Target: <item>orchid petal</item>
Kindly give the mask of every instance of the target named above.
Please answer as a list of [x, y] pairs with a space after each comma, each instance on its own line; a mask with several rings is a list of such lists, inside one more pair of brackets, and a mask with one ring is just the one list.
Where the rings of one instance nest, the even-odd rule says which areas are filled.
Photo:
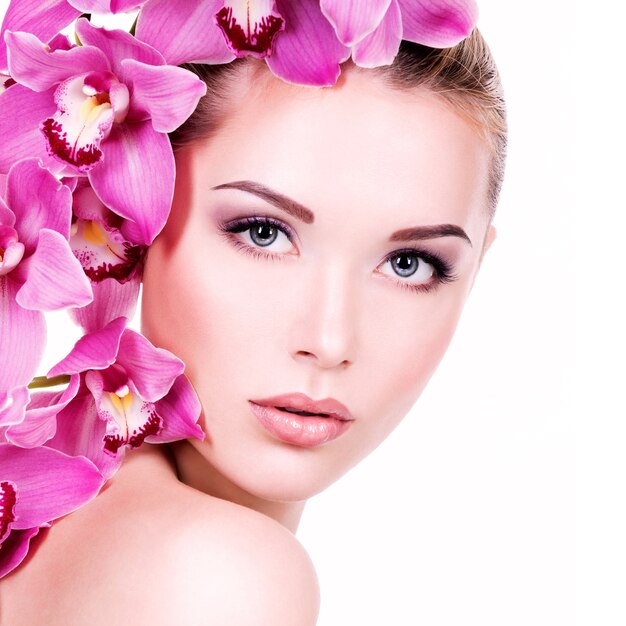
[[135, 243], [149, 245], [164, 226], [170, 210], [173, 195], [175, 167], [171, 145], [167, 135], [155, 132], [150, 122], [143, 122], [134, 124], [127, 123], [113, 127], [106, 143], [105, 158], [100, 165], [89, 172], [89, 179], [94, 190], [102, 202], [117, 214], [136, 223]]
[[229, 49], [220, 28], [214, 22], [214, 15], [223, 5], [223, 0], [178, 0], [174, 3], [169, 0], [149, 0], [139, 14], [136, 31], [137, 38], [152, 46], [159, 51], [170, 65], [178, 65], [188, 62], [206, 63], [213, 64], [230, 62], [236, 57]]
[[[106, 422], [106, 430], [103, 442], [105, 452], [112, 455], [117, 455], [119, 449], [127, 445], [132, 449], [140, 447], [147, 436], [157, 436], [162, 428], [162, 418], [156, 413], [154, 404], [146, 401], [126, 386], [123, 390], [115, 392], [102, 391], [96, 395], [96, 404], [99, 417]], [[92, 374], [96, 377], [99, 372], [89, 372], [87, 377]]]
[[73, 457], [43, 446], [31, 449], [22, 449], [9, 444], [0, 444], [0, 463], [3, 479], [14, 483], [17, 487], [17, 499], [14, 509], [15, 518], [11, 526], [15, 529], [26, 529], [38, 526], [74, 511], [97, 495], [103, 483], [103, 478], [92, 462], [85, 458]]
[[478, 18], [478, 9], [475, 0], [398, 0], [402, 15], [403, 33], [403, 39], [436, 48], [446, 48], [455, 45], [470, 34]]
[[91, 283], [94, 295], [94, 301], [85, 307], [69, 310], [70, 317], [88, 333], [101, 329], [118, 317], [125, 317], [129, 319], [133, 317], [138, 299], [141, 281], [141, 272], [138, 267], [129, 277], [127, 281], [122, 284], [112, 277], [97, 283]]
[[0, 276], [0, 354], [2, 358], [0, 365], [0, 393], [9, 392], [19, 386], [27, 385], [32, 380], [42, 356], [44, 350], [46, 338], [46, 330], [44, 316], [41, 312], [27, 310], [18, 305], [16, 301], [16, 295], [20, 286], [8, 277]]
[[170, 389], [174, 381], [184, 370], [184, 363], [170, 352], [154, 346], [144, 336], [126, 328], [121, 338], [117, 361], [126, 371], [130, 379], [141, 397], [146, 401], [153, 402], [162, 398]]
[[53, 437], [56, 431], [56, 416], [77, 394], [79, 387], [80, 379], [79, 375], [73, 375], [68, 386], [64, 390], [57, 392], [41, 392], [33, 394], [30, 402], [27, 407], [25, 419], [19, 424], [9, 427], [6, 431], [6, 437], [9, 442], [25, 448], [30, 448], [40, 446]]
[[23, 422], [25, 414], [25, 408], [29, 402], [30, 396], [29, 389], [25, 386], [20, 386], [7, 394], [6, 392], [0, 393], [0, 427], [6, 427], [19, 424]]
[[389, 7], [391, 0], [321, 0], [320, 6], [323, 13], [333, 26], [340, 41], [347, 46], [352, 46], [361, 40], [379, 26]]
[[43, 168], [37, 159], [28, 159], [16, 163], [9, 172], [7, 188], [7, 200], [16, 217], [16, 229], [19, 234], [19, 239], [25, 246], [27, 255], [32, 254], [35, 250], [41, 229], [48, 229], [58, 232], [63, 238], [68, 239], [70, 235], [72, 195], [69, 188], [59, 182], [47, 169]]
[[17, 500], [17, 485], [13, 482], [6, 480], [0, 480], [0, 545], [10, 532], [11, 527], [15, 520], [15, 507]]
[[117, 318], [103, 328], [81, 337], [67, 356], [50, 370], [47, 375], [50, 378], [62, 374], [77, 374], [92, 369], [104, 369], [114, 363], [118, 352], [121, 337], [127, 321], [125, 318]]
[[273, 54], [266, 58], [267, 65], [274, 74], [285, 81], [291, 83], [307, 85], [330, 86], [335, 84], [340, 72], [339, 64], [349, 57], [351, 51], [339, 42], [332, 26], [321, 12], [318, 1], [310, 0], [277, 0], [276, 4], [285, 21], [285, 29], [276, 40]]
[[23, 562], [28, 552], [31, 539], [38, 534], [40, 527], [21, 530], [13, 530], [2, 543], [0, 549], [0, 578], [6, 575]]
[[25, 248], [24, 244], [18, 241], [18, 234], [16, 230], [8, 226], [0, 225], [0, 276], [5, 275], [12, 271], [17, 266], [24, 256]]
[[[43, 2], [39, 0], [12, 0], [7, 9], [0, 32], [0, 40], [7, 30], [16, 31], [25, 31], [33, 34], [43, 41], [48, 41], [60, 30], [68, 25], [78, 17], [79, 12], [64, 0], [47, 0]], [[6, 48], [0, 44], [0, 71], [7, 69]]]
[[102, 102], [99, 94], [87, 95], [84, 91], [89, 88], [86, 83], [87, 75], [73, 77], [59, 85], [55, 93], [55, 99], [58, 109], [55, 115], [41, 122], [41, 129], [47, 141], [49, 154], [63, 162], [75, 167], [83, 174], [102, 161], [101, 141], [107, 138], [112, 126], [115, 113], [106, 93]]
[[101, 13], [105, 14], [112, 13], [121, 13], [134, 11], [140, 7], [142, 3], [135, 0], [68, 0], [72, 5], [84, 13]]
[[6, 173], [14, 163], [28, 157], [47, 157], [46, 141], [38, 128], [41, 121], [54, 114], [56, 108], [53, 97], [54, 89], [44, 93], [34, 93], [30, 90], [20, 85], [15, 85], [0, 94], [0, 136], [2, 140], [0, 144], [0, 171]]
[[125, 240], [118, 228], [113, 228], [98, 220], [87, 220], [79, 219], [73, 226], [73, 231], [70, 241], [70, 245], [73, 253], [79, 261], [85, 273], [90, 280], [97, 283], [108, 278], [114, 278], [121, 283], [126, 282], [137, 265], [141, 262], [145, 249], [141, 246], [136, 246]]
[[93, 462], [103, 476], [105, 480], [111, 477], [119, 468], [123, 460], [124, 454], [123, 449], [115, 456], [104, 451], [103, 442], [105, 434], [106, 424], [98, 417], [93, 396], [88, 392], [80, 394], [64, 409], [57, 415], [57, 430], [54, 438], [48, 441], [46, 445], [60, 451], [73, 456], [79, 455], [84, 456]]
[[92, 26], [86, 19], [82, 18], [77, 21], [76, 28], [77, 33], [83, 43], [100, 49], [111, 62], [111, 69], [121, 82], [125, 83], [133, 76], [127, 76], [121, 63], [125, 59], [133, 59], [150, 65], [163, 65], [165, 61], [162, 55], [152, 47], [140, 41], [129, 33], [121, 30], [109, 30]]
[[165, 443], [193, 437], [202, 440], [206, 436], [197, 422], [201, 413], [201, 405], [196, 393], [184, 374], [177, 377], [172, 387], [165, 397], [155, 403], [156, 412], [163, 418], [163, 428], [159, 435], [146, 437], [146, 443]]
[[355, 63], [361, 67], [371, 68], [391, 64], [398, 52], [402, 37], [402, 18], [397, 0], [393, 0], [381, 24], [372, 32], [354, 46], [352, 56]]
[[155, 131], [165, 133], [172, 132], [182, 124], [194, 111], [200, 98], [206, 94], [207, 85], [194, 74], [185, 69], [171, 66], [157, 66], [147, 65], [131, 59], [121, 61], [126, 72], [132, 76], [133, 96], [133, 107], [135, 111], [144, 112], [143, 119], [150, 118]]
[[66, 239], [56, 231], [41, 229], [37, 248], [33, 255], [25, 262], [27, 279], [15, 297], [18, 304], [25, 309], [51, 311], [73, 306], [83, 306], [94, 300], [90, 282], [85, 275], [79, 262], [73, 254]]
[[7, 32], [4, 37], [7, 45], [9, 72], [12, 78], [17, 82], [36, 92], [46, 91], [55, 85], [66, 80], [70, 77], [92, 71], [106, 71], [110, 70], [109, 62], [101, 50], [90, 46], [77, 46], [69, 50], [58, 49], [50, 52], [48, 47], [32, 34], [23, 32]]
[[251, 55], [257, 58], [265, 58], [272, 53], [276, 36], [285, 28], [285, 21], [280, 13], [274, 10], [274, 0], [226, 0], [223, 7], [216, 13], [215, 19], [225, 36], [227, 45], [236, 56], [241, 57], [247, 55]]

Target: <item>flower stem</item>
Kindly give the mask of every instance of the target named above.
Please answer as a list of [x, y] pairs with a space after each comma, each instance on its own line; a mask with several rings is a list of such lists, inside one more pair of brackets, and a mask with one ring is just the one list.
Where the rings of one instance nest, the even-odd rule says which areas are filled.
[[28, 386], [29, 389], [34, 389], [50, 387], [66, 384], [70, 382], [70, 375], [60, 375], [50, 378], [45, 377], [47, 376], [39, 376], [34, 378]]

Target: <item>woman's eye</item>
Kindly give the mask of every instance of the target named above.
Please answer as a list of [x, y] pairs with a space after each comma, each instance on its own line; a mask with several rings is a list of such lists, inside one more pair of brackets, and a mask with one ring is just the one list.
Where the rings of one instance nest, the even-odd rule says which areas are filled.
[[294, 248], [289, 235], [284, 228], [266, 219], [250, 218], [241, 222], [237, 222], [225, 228], [230, 233], [237, 233], [239, 241], [253, 248], [266, 248], [268, 252], [275, 253], [288, 253]]
[[417, 253], [411, 252], [398, 252], [388, 257], [384, 262], [382, 266], [381, 272], [387, 275], [402, 278], [405, 283], [422, 285], [431, 282], [437, 272], [434, 264], [430, 263]]

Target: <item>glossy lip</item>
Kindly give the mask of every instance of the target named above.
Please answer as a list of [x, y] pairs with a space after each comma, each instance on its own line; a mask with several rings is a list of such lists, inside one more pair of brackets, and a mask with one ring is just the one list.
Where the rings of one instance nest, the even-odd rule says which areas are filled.
[[[354, 420], [348, 409], [341, 403], [331, 398], [315, 401], [304, 394], [298, 393], [293, 393], [256, 400], [249, 400], [252, 412], [264, 428], [276, 439], [296, 446], [308, 448], [317, 446], [335, 439], [344, 433]], [[322, 414], [308, 416], [284, 411], [277, 407]]]
[[332, 398], [328, 398], [316, 401], [312, 399], [305, 394], [296, 392], [260, 399], [250, 401], [261, 406], [286, 408], [313, 413], [323, 414], [344, 421], [353, 421], [354, 419], [347, 407], [340, 402]]

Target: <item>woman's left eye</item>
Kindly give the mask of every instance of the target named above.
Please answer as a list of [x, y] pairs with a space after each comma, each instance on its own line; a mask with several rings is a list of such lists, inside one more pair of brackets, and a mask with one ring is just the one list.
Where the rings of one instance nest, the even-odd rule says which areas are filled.
[[432, 256], [415, 250], [400, 250], [388, 255], [380, 267], [381, 273], [402, 280], [397, 281], [403, 286], [420, 290], [426, 289], [450, 278], [450, 270], [443, 261]]

